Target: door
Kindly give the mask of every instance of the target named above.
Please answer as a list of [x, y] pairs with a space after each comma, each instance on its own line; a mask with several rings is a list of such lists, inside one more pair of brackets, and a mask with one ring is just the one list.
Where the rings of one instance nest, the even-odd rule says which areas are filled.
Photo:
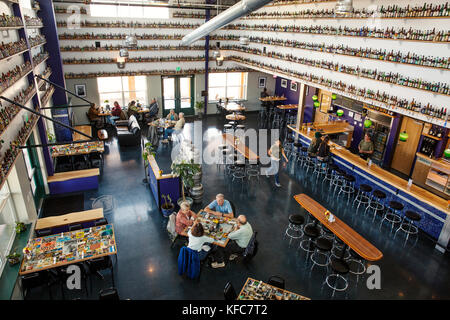
[[327, 112], [331, 105], [331, 92], [330, 92], [323, 90], [319, 90], [318, 98], [321, 105], [319, 108], [315, 108], [315, 113], [314, 122], [317, 123], [323, 123], [328, 122], [329, 115]]
[[186, 115], [194, 115], [194, 98], [193, 100], [194, 92], [194, 76], [170, 76], [168, 77], [162, 77], [163, 116], [165, 116], [169, 113], [171, 109], [174, 109], [176, 113], [182, 112]]
[[408, 135], [407, 141], [403, 142], [397, 138], [397, 143], [394, 155], [391, 166], [394, 169], [410, 177], [410, 173], [417, 150], [421, 135], [423, 127], [423, 123], [408, 117], [403, 117], [402, 123], [401, 127], [400, 132], [406, 131]]
[[[37, 152], [35, 148], [24, 148], [23, 151], [26, 165], [30, 182], [30, 184], [34, 198], [35, 206], [36, 204], [36, 209], [39, 209], [40, 201], [45, 195], [45, 189], [41, 171], [38, 157]], [[34, 134], [31, 135], [27, 142], [26, 146], [35, 145]]]

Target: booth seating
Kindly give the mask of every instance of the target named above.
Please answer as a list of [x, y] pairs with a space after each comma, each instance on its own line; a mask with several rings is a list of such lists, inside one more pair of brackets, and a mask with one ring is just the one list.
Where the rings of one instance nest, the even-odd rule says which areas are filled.
[[117, 132], [118, 142], [120, 146], [133, 146], [141, 144], [141, 129], [137, 120], [135, 116], [132, 114], [128, 120], [122, 120], [116, 121], [116, 126]]
[[90, 190], [98, 188], [98, 177], [100, 174], [99, 168], [94, 168], [92, 169], [88, 169], [72, 171], [58, 173], [54, 173], [52, 176], [48, 176], [47, 180], [50, 192], [50, 194], [57, 194], [75, 192]]

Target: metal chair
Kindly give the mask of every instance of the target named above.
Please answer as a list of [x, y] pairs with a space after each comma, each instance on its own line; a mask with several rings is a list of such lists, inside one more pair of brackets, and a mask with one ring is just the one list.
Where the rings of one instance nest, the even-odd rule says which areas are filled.
[[269, 278], [267, 283], [272, 286], [282, 289], [285, 289], [285, 281], [282, 277], [274, 275]]
[[285, 231], [284, 237], [286, 237], [290, 238], [289, 245], [290, 246], [293, 240], [301, 239], [302, 238], [304, 234], [302, 228], [303, 225], [305, 220], [303, 216], [299, 214], [293, 214], [289, 216], [289, 224]]

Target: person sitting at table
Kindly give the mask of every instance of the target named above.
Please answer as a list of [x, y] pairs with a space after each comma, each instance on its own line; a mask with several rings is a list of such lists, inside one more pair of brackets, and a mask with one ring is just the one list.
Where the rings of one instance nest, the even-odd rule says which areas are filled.
[[171, 109], [169, 113], [166, 117], [167, 120], [176, 121], [180, 120], [178, 119], [178, 115], [175, 113], [174, 109]]
[[165, 129], [164, 134], [164, 140], [161, 141], [164, 143], [168, 143], [168, 137], [172, 135], [173, 132], [181, 132], [185, 124], [184, 113], [180, 112], [179, 114], [179, 118], [174, 127], [175, 128], [168, 127], [170, 128]]
[[330, 150], [329, 141], [330, 139], [328, 135], [327, 135], [322, 139], [324, 140], [320, 143], [317, 154], [317, 159], [321, 161], [327, 162], [329, 158], [330, 154]]
[[204, 235], [204, 229], [201, 223], [196, 220], [191, 229], [188, 233], [188, 243], [187, 247], [190, 249], [198, 252], [200, 261], [204, 260], [208, 255], [211, 248], [204, 243], [212, 243], [214, 240], [211, 238]]
[[225, 248], [218, 247], [213, 257], [214, 261], [211, 265], [211, 267], [216, 268], [220, 268], [225, 266], [225, 260], [227, 256], [230, 261], [234, 260], [238, 255], [244, 252], [253, 234], [253, 230], [245, 215], [239, 215], [237, 219], [238, 223], [233, 231], [228, 234], [228, 239], [230, 240]]
[[316, 132], [314, 138], [309, 146], [307, 151], [309, 156], [314, 156], [316, 155], [320, 145], [322, 141], [322, 135], [320, 132]]
[[234, 216], [233, 210], [231, 205], [229, 201], [224, 199], [224, 195], [220, 193], [216, 195], [216, 199], [209, 204], [204, 210], [206, 212], [210, 214], [212, 214], [216, 216], [221, 217], [233, 218]]
[[94, 103], [91, 103], [91, 105], [88, 111], [88, 117], [90, 122], [94, 122], [95, 123], [95, 127], [99, 128], [103, 127], [103, 124], [101, 119], [99, 115], [100, 111], [98, 106]]
[[176, 225], [175, 230], [177, 234], [181, 235], [186, 227], [188, 226], [192, 226], [197, 216], [194, 212], [190, 210], [190, 206], [188, 202], [186, 201], [185, 201], [180, 204], [180, 209], [176, 217]]
[[129, 118], [131, 115], [135, 115], [135, 116], [138, 120], [138, 113], [139, 109], [136, 105], [136, 101], [133, 100], [129, 103], [127, 113]]
[[[127, 120], [126, 118], [122, 118], [126, 115], [122, 112], [122, 109], [117, 101], [114, 101], [114, 106], [111, 112], [113, 117], [113, 120], [118, 120], [118, 119], [123, 120]], [[115, 119], [114, 118], [115, 116]]]
[[374, 150], [374, 145], [372, 141], [371, 142], [371, 137], [366, 133], [363, 140], [362, 139], [358, 146], [360, 157], [366, 160], [373, 154]]

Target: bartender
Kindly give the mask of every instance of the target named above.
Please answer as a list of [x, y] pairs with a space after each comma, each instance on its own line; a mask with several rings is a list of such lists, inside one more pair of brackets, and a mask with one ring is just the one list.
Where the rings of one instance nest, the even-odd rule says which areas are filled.
[[364, 138], [359, 144], [358, 148], [360, 157], [366, 160], [373, 154], [374, 150], [374, 145], [369, 134], [367, 133], [365, 133]]

